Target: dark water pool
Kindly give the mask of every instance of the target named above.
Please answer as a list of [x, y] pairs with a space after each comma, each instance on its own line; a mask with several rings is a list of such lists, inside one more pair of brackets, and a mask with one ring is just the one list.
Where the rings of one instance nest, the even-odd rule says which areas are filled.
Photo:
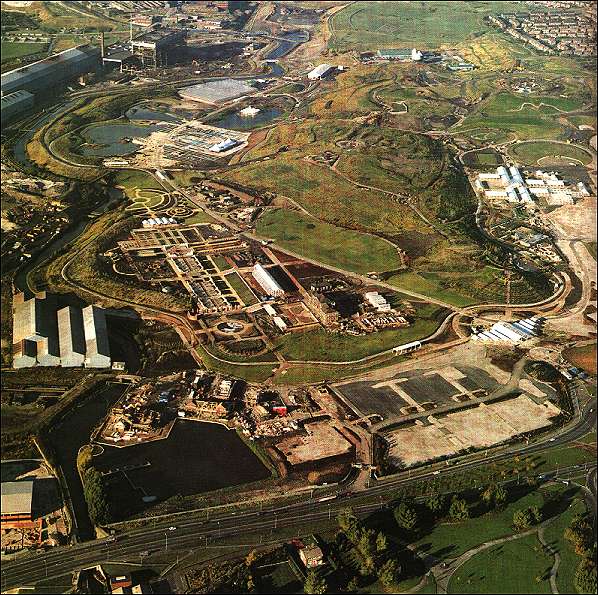
[[109, 488], [112, 498], [118, 494], [118, 500], [127, 510], [122, 512], [130, 514], [146, 506], [141, 499], [145, 496], [155, 496], [157, 500], [164, 500], [175, 495], [186, 496], [238, 485], [268, 478], [270, 474], [268, 470], [239, 437], [236, 432], [217, 424], [178, 419], [167, 439], [120, 448], [105, 446], [102, 454], [94, 458], [94, 464], [102, 471], [116, 470], [125, 466], [138, 467], [125, 472], [120, 471], [110, 475]]

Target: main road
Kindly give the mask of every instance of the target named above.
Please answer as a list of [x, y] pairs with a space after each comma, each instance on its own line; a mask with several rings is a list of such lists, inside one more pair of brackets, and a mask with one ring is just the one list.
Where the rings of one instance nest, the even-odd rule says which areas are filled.
[[[178, 550], [200, 547], [219, 539], [232, 536], [245, 537], [254, 534], [263, 534], [277, 529], [299, 527], [332, 519], [343, 507], [351, 506], [358, 515], [368, 515], [394, 499], [396, 490], [415, 482], [454, 475], [498, 461], [531, 454], [572, 442], [587, 434], [596, 424], [595, 399], [585, 407], [576, 423], [553, 438], [547, 438], [530, 445], [519, 445], [484, 457], [466, 461], [439, 471], [426, 471], [413, 476], [403, 473], [387, 480], [372, 481], [371, 485], [361, 492], [353, 494], [340, 489], [335, 500], [312, 499], [308, 497], [296, 504], [269, 507], [253, 506], [242, 512], [230, 512], [209, 515], [208, 511], [189, 512], [173, 531], [168, 529], [175, 522], [169, 519], [121, 534], [113, 541], [109, 538], [56, 548], [46, 553], [32, 553], [11, 562], [4, 562], [2, 566], [2, 591], [32, 584], [46, 578], [50, 579], [109, 560], [142, 558], [167, 548]], [[575, 473], [589, 470], [593, 482], [592, 465], [576, 466], [562, 468], [560, 472]], [[372, 501], [364, 503], [365, 497], [371, 497]]]

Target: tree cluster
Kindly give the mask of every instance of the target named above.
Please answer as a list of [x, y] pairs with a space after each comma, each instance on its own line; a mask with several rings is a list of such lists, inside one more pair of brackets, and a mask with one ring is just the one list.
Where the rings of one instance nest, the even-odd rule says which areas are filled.
[[517, 530], [522, 531], [529, 529], [542, 521], [542, 514], [538, 506], [532, 506], [527, 508], [515, 511], [513, 518], [513, 525]]

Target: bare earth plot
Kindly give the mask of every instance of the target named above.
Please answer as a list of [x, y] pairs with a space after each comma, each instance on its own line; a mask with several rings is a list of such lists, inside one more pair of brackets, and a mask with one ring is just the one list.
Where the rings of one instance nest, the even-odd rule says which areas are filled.
[[307, 425], [308, 435], [304, 436], [295, 436], [284, 439], [276, 445], [278, 450], [283, 453], [287, 460], [292, 465], [299, 465], [311, 461], [323, 459], [348, 453], [352, 448], [351, 443], [337, 430], [326, 422], [322, 422]]
[[475, 408], [436, 419], [431, 416], [428, 420], [431, 425], [423, 426], [417, 425], [393, 431], [385, 435], [389, 448], [388, 456], [391, 462], [407, 466], [454, 454], [466, 448], [482, 448], [503, 442], [514, 436], [551, 425], [550, 419], [559, 413], [558, 407], [547, 401], [540, 405], [527, 396], [523, 395], [510, 400], [487, 405], [483, 404]]

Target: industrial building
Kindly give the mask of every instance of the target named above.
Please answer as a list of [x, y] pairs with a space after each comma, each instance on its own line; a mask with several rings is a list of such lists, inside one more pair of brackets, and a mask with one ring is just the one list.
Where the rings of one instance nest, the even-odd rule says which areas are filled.
[[65, 50], [49, 57], [7, 72], [1, 75], [1, 85], [2, 95], [6, 95], [23, 90], [33, 94], [42, 93], [47, 94], [50, 90], [55, 89], [85, 73], [96, 70], [100, 65], [101, 54], [100, 49], [86, 44]]
[[84, 363], [85, 367], [92, 368], [105, 368], [110, 367], [111, 363], [107, 330], [105, 314], [103, 310], [92, 305], [90, 305], [82, 309], [83, 321], [83, 325], [86, 348], [86, 355]]
[[257, 263], [253, 266], [252, 274], [254, 278], [264, 291], [269, 295], [275, 297], [282, 297], [285, 292], [278, 283], [266, 269], [261, 264]]
[[20, 90], [1, 97], [1, 123], [6, 124], [12, 120], [17, 116], [32, 108], [34, 104], [34, 94], [24, 90]]
[[179, 90], [179, 95], [184, 99], [201, 102], [212, 105], [217, 105], [244, 96], [253, 94], [257, 91], [255, 88], [243, 81], [227, 78], [189, 86]]
[[312, 80], [316, 80], [321, 79], [328, 75], [333, 69], [334, 71], [334, 66], [327, 64], [322, 64], [311, 70], [307, 75], [308, 79]]
[[85, 339], [83, 331], [83, 327], [82, 314], [80, 310], [71, 306], [67, 306], [57, 311], [58, 323], [58, 330], [60, 350], [60, 358], [61, 366], [66, 367], [79, 367], [83, 366], [85, 358]]
[[[71, 367], [85, 365], [89, 367], [110, 367], [111, 361], [109, 356], [108, 339], [104, 311], [89, 305], [84, 310], [71, 306], [60, 308], [55, 296], [42, 292], [27, 300], [22, 292], [13, 297], [13, 367], [18, 368], [39, 366], [60, 366]], [[84, 320], [85, 312], [92, 308], [97, 312], [88, 321]]]
[[144, 33], [138, 36], [130, 42], [130, 47], [132, 55], [138, 58], [141, 63], [144, 67], [159, 67], [168, 65], [173, 60], [172, 56], [173, 50], [182, 44], [185, 39], [185, 30], [158, 29]]
[[543, 198], [548, 205], [554, 205], [573, 204], [575, 198], [582, 198], [590, 194], [583, 181], [574, 185], [568, 184], [554, 172], [547, 173], [540, 170], [535, 171], [533, 175], [524, 178], [518, 168], [514, 166], [507, 167], [499, 166], [494, 173], [479, 173], [473, 186], [488, 199], [501, 199], [509, 202], [534, 204], [533, 198], [539, 199]]
[[536, 337], [541, 334], [545, 320], [543, 317], [534, 317], [520, 320], [515, 322], [497, 322], [489, 330], [483, 331], [477, 331], [472, 334], [473, 341], [486, 342], [519, 343]]
[[1, 487], [1, 521], [3, 529], [13, 527], [26, 527], [31, 525], [32, 519], [33, 481], [17, 481], [13, 482], [2, 482]]
[[55, 313], [55, 301], [43, 291], [30, 300], [24, 300], [24, 294], [17, 294], [13, 301], [13, 363], [16, 368], [34, 366], [32, 365], [53, 366], [60, 365], [60, 358], [57, 325]]

